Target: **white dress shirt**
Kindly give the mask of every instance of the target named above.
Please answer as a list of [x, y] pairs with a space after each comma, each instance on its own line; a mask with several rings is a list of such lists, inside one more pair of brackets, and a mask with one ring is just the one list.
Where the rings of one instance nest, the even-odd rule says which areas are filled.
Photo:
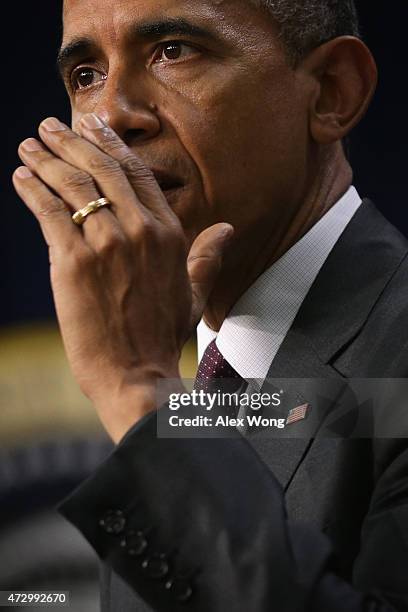
[[197, 329], [198, 353], [199, 362], [209, 343], [216, 338], [216, 345], [224, 357], [244, 380], [252, 379], [261, 385], [267, 376], [270, 367], [303, 302], [319, 272], [336, 243], [358, 209], [362, 201], [353, 185], [342, 198], [311, 228], [309, 232], [258, 278], [255, 282], [241, 297], [232, 309], [218, 333], [210, 329], [202, 319]]

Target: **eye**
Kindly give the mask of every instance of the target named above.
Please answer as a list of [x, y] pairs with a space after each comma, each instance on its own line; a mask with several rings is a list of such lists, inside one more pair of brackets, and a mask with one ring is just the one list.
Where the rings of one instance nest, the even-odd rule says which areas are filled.
[[155, 63], [165, 63], [180, 60], [196, 54], [199, 52], [197, 48], [182, 42], [178, 41], [168, 41], [170, 42], [163, 43], [157, 48], [154, 60]]
[[72, 74], [71, 78], [72, 86], [75, 91], [85, 89], [99, 82], [106, 80], [106, 75], [92, 68], [82, 67], [75, 70]]

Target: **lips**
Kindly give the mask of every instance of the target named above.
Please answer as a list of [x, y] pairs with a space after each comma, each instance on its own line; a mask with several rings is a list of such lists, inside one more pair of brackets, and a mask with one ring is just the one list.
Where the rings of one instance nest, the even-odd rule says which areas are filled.
[[152, 171], [158, 183], [161, 190], [165, 193], [177, 190], [184, 187], [182, 180], [178, 177], [163, 170], [153, 168]]

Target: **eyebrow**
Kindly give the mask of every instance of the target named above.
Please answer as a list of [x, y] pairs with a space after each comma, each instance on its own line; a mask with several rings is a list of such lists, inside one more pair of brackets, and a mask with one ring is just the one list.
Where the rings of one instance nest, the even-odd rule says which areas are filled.
[[[215, 41], [220, 39], [213, 31], [204, 27], [194, 24], [183, 18], [167, 18], [154, 21], [145, 21], [130, 27], [130, 38], [137, 40], [139, 39], [144, 41], [155, 40], [169, 35], [193, 37]], [[57, 58], [57, 67], [62, 77], [68, 66], [76, 60], [83, 59], [89, 57], [94, 53], [97, 46], [95, 42], [90, 38], [76, 38], [60, 49]]]
[[188, 36], [213, 39], [214, 41], [217, 37], [210, 29], [194, 24], [183, 18], [169, 18], [156, 21], [147, 21], [136, 25], [131, 28], [132, 33], [135, 38], [152, 39], [169, 35]]
[[56, 62], [59, 73], [63, 77], [66, 70], [70, 64], [77, 60], [83, 59], [90, 56], [95, 48], [95, 46], [92, 40], [87, 38], [79, 38], [73, 40], [68, 44], [62, 47], [58, 53]]

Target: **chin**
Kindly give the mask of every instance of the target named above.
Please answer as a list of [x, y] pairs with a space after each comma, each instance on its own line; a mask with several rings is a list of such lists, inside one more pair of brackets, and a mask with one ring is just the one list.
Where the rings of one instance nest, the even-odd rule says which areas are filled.
[[169, 190], [163, 191], [164, 195], [169, 206], [177, 216], [184, 227], [185, 221], [190, 220], [190, 222], [195, 219], [197, 206], [190, 190], [185, 187], [180, 187]]
[[195, 199], [191, 196], [191, 192], [188, 194], [186, 189], [177, 189], [168, 194], [164, 192], [164, 194], [170, 207], [179, 220], [187, 240], [190, 241], [190, 238], [195, 238], [197, 234], [197, 228], [198, 214], [197, 205]]

